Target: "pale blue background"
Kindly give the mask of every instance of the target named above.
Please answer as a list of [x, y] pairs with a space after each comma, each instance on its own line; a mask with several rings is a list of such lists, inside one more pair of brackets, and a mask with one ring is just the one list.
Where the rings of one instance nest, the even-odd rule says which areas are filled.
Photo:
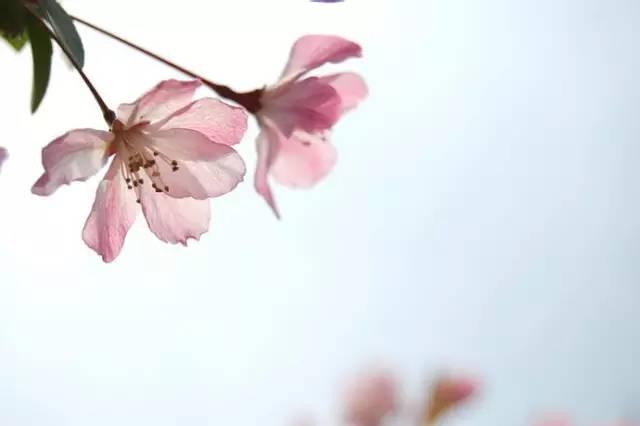
[[[27, 192], [40, 172], [39, 147], [69, 128], [103, 126], [89, 94], [57, 55], [50, 93], [36, 117], [29, 117], [30, 58], [27, 51], [16, 58], [7, 46], [0, 46], [2, 139], [13, 155], [0, 176], [0, 268], [0, 424], [9, 426], [206, 425], [287, 425], [298, 413], [314, 413], [324, 425], [335, 424], [343, 380], [374, 362], [393, 366], [404, 382], [407, 398], [418, 399], [423, 380], [442, 369], [476, 373], [485, 383], [481, 397], [447, 424], [462, 426], [527, 425], [545, 412], [571, 412], [580, 425], [594, 425], [623, 415], [640, 416], [640, 262], [639, 146], [640, 136], [640, 3], [636, 0], [354, 0], [332, 5], [293, 1], [179, 1], [180, 7], [150, 2], [105, 1], [66, 1], [67, 9], [124, 34], [220, 81], [247, 89], [273, 80], [283, 65], [290, 42], [305, 32], [339, 33], [362, 42], [366, 57], [343, 66], [363, 73], [371, 87], [371, 98], [337, 127], [334, 137], [341, 158], [333, 174], [311, 192], [276, 189], [284, 219], [278, 223], [251, 189], [251, 178], [231, 195], [215, 200], [212, 232], [186, 250], [156, 242], [140, 218], [116, 263], [104, 266], [78, 237], [90, 207], [96, 181], [62, 189], [48, 200]], [[132, 100], [159, 80], [179, 75], [82, 28], [87, 54], [87, 70], [112, 105]], [[252, 171], [254, 124], [241, 147]]]

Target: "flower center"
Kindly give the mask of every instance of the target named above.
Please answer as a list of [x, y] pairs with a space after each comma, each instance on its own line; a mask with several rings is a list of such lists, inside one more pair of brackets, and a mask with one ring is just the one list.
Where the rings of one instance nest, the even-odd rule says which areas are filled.
[[126, 184], [128, 189], [134, 191], [136, 195], [136, 202], [141, 203], [141, 193], [144, 186], [147, 182], [156, 193], [166, 193], [170, 191], [170, 188], [163, 176], [163, 172], [176, 173], [180, 168], [177, 161], [164, 154], [152, 146], [151, 140], [141, 133], [128, 128], [128, 131], [116, 131], [117, 139], [120, 143], [118, 147], [118, 154], [121, 158], [121, 175]]

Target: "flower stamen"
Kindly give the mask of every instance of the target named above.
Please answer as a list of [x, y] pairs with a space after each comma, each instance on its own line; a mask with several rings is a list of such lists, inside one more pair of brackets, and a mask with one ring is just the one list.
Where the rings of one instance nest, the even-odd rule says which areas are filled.
[[142, 186], [145, 182], [144, 175], [148, 176], [153, 190], [157, 193], [169, 192], [169, 187], [162, 178], [158, 159], [170, 167], [172, 172], [178, 171], [180, 167], [177, 161], [143, 143], [134, 141], [123, 132], [119, 132], [122, 139], [124, 151], [128, 154], [126, 164], [123, 162], [121, 173], [128, 189], [132, 189], [136, 194], [137, 203], [140, 203]]

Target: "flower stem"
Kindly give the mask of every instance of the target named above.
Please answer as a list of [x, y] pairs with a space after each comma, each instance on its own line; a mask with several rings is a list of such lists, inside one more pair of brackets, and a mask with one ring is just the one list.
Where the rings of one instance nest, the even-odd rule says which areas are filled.
[[26, 7], [29, 13], [40, 23], [50, 36], [63, 51], [79, 74], [97, 102], [102, 112], [103, 117], [109, 126], [111, 126], [116, 117], [114, 112], [107, 105], [95, 87], [79, 65], [66, 47], [38, 14], [29, 7]]
[[261, 88], [250, 92], [239, 93], [235, 91], [227, 86], [215, 83], [161, 56], [131, 42], [115, 34], [85, 20], [70, 14], [72, 19], [98, 32], [122, 43], [133, 49], [138, 51], [190, 77], [199, 80], [205, 85], [222, 97], [234, 101], [252, 113], [257, 112], [260, 108], [260, 97], [263, 91]]

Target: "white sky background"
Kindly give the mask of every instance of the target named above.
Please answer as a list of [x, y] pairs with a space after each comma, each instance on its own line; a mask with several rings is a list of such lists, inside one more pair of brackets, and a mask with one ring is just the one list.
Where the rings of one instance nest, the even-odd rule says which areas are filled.
[[[0, 177], [0, 424], [9, 426], [206, 425], [286, 425], [297, 413], [314, 412], [327, 426], [335, 412], [341, 383], [349, 375], [376, 361], [395, 366], [413, 396], [426, 376], [445, 367], [478, 373], [486, 383], [481, 399], [447, 423], [460, 426], [527, 425], [539, 412], [570, 411], [586, 426], [625, 413], [640, 415], [639, 338], [640, 159], [639, 4], [636, 0], [415, 0], [348, 0], [342, 4], [316, 4], [302, 0], [262, 1], [182, 0], [178, 2], [68, 0], [67, 9], [226, 84], [245, 90], [273, 81], [284, 64], [291, 43], [302, 33], [335, 33], [361, 41], [366, 56], [340, 67], [360, 71], [370, 84], [371, 97], [337, 126], [334, 138], [341, 158], [332, 176], [310, 192], [275, 188], [284, 219], [279, 223], [252, 189], [254, 123], [241, 146], [251, 172], [238, 190], [215, 201], [211, 231], [187, 249], [157, 242], [139, 217], [117, 262], [106, 266], [79, 238], [98, 181], [64, 187], [49, 199], [32, 196], [28, 189], [41, 172], [39, 150], [53, 138], [72, 128], [104, 126], [89, 92], [56, 54], [50, 91], [37, 115], [28, 115], [32, 64], [28, 49], [18, 56], [1, 43], [0, 113], [3, 133], [0, 141], [12, 154]], [[80, 26], [87, 54], [86, 70], [111, 106], [133, 100], [160, 80], [181, 75]]]

